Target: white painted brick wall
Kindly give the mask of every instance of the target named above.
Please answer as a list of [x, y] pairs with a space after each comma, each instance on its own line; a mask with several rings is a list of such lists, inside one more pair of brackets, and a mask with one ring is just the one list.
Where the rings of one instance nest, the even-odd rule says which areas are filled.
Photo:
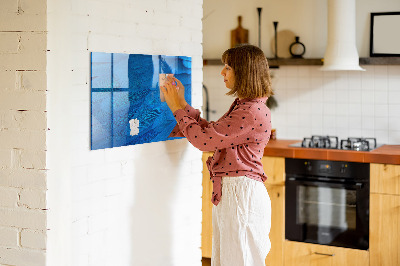
[[19, 208], [0, 208], [0, 217], [3, 217], [0, 221], [0, 226], [9, 227], [27, 228], [45, 230], [46, 228], [46, 212], [41, 210], [32, 210], [23, 207]]
[[13, 187], [20, 188], [35, 188], [46, 189], [46, 170], [36, 169], [29, 169], [15, 168], [13, 169], [0, 169], [0, 185], [3, 186]]
[[20, 206], [23, 206], [29, 209], [45, 209], [46, 207], [46, 192], [47, 191], [43, 190], [22, 189], [20, 193], [19, 194], [20, 200], [19, 202]]
[[[48, 120], [46, 165], [48, 169], [48, 191], [47, 195], [49, 228], [47, 244], [47, 265], [201, 265], [201, 186], [202, 176], [201, 153], [189, 145], [185, 139], [94, 151], [89, 151], [90, 137], [90, 61], [89, 52], [141, 53], [192, 56], [192, 104], [198, 109], [202, 104], [202, 0], [137, 0], [97, 1], [79, 0], [59, 1], [48, 2], [48, 29], [47, 102]], [[59, 246], [60, 241], [65, 245]]]
[[46, 116], [46, 53], [47, 46], [46, 21], [46, 7], [47, 1], [21, 1], [5, 0], [0, 2], [0, 130], [0, 265], [45, 265], [45, 243], [47, 226], [46, 201], [46, 131], [47, 127]]
[[18, 195], [19, 190], [15, 188], [5, 187], [0, 187], [0, 207], [13, 208], [17, 207], [17, 205], [19, 198], [19, 193]]
[[21, 246], [27, 248], [45, 250], [46, 248], [46, 231], [34, 230], [23, 229], [21, 232]]
[[1, 115], [2, 119], [0, 120], [1, 128], [9, 128], [7, 129], [13, 128], [15, 129], [42, 130], [46, 128], [46, 117], [44, 112], [31, 110], [27, 111], [9, 110], [5, 110], [7, 111], [2, 111]]
[[12, 265], [20, 265], [39, 266], [46, 265], [46, 256], [44, 251], [40, 250], [34, 250], [22, 248], [23, 249], [18, 249], [0, 247], [0, 256], [2, 260], [2, 264], [7, 265], [5, 266]]
[[17, 91], [2, 91], [0, 94], [0, 104], [3, 110], [4, 109], [24, 110], [45, 111], [45, 105], [46, 101], [43, 92], [37, 92], [29, 91], [25, 92]]
[[14, 248], [18, 247], [19, 237], [19, 230], [15, 228], [4, 227], [0, 227], [0, 247], [14, 247]]

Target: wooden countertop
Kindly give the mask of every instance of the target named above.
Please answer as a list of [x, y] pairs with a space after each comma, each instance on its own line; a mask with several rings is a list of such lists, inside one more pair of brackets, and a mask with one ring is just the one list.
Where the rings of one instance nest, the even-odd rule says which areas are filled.
[[300, 140], [270, 140], [264, 151], [264, 156], [271, 156], [291, 158], [311, 159], [322, 160], [347, 161], [356, 162], [374, 163], [395, 164], [400, 164], [400, 145], [384, 145], [378, 148], [368, 152], [363, 151], [341, 150], [310, 148], [290, 147], [289, 145], [302, 141]]

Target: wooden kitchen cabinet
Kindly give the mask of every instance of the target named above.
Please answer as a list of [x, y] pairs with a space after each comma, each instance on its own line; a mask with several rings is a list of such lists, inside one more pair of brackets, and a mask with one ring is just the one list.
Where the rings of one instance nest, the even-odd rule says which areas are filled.
[[385, 194], [400, 195], [400, 165], [382, 164], [378, 164], [370, 163], [370, 189], [371, 193], [380, 193]]
[[[270, 238], [272, 247], [266, 259], [266, 266], [276, 266], [283, 265], [284, 235], [284, 183], [285, 179], [284, 170], [284, 165], [285, 159], [282, 157], [263, 157], [262, 161], [264, 168], [264, 170], [268, 178], [265, 184], [266, 187], [271, 200], [272, 210], [272, 216]], [[202, 206], [202, 257], [210, 258], [212, 254], [212, 205], [211, 201], [212, 189], [212, 185], [207, 167], [206, 162], [209, 156], [213, 156], [211, 152], [205, 152], [203, 155], [203, 183]]]
[[370, 266], [389, 266], [400, 265], [400, 183], [400, 165], [378, 164], [370, 164], [371, 172], [370, 176], [371, 182], [370, 207]]
[[271, 249], [266, 259], [266, 266], [274, 266], [283, 265], [284, 236], [285, 234], [285, 187], [284, 188], [285, 180], [285, 158], [281, 157], [274, 157], [264, 156], [262, 159], [263, 168], [268, 178], [265, 183], [271, 202], [271, 230], [269, 235], [271, 243]]
[[267, 179], [265, 183], [265, 184], [274, 185], [283, 185], [284, 187], [285, 181], [285, 158], [281, 157], [278, 157], [264, 156], [261, 161], [262, 162], [264, 171], [268, 178]]
[[400, 265], [400, 196], [396, 195], [391, 195], [377, 194], [373, 193], [370, 197], [370, 256], [371, 266], [395, 266]]
[[284, 220], [285, 214], [284, 212], [285, 208], [285, 201], [284, 203], [285, 195], [285, 187], [283, 186], [271, 185], [265, 184], [271, 201], [271, 228], [269, 236], [271, 243], [271, 249], [268, 254], [266, 258], [266, 266], [276, 266], [283, 265], [283, 254], [284, 246], [285, 224]]
[[202, 157], [203, 165], [203, 179], [202, 184], [203, 188], [202, 197], [202, 230], [201, 241], [202, 257], [211, 258], [212, 252], [212, 207], [213, 205], [211, 201], [212, 191], [212, 183], [210, 180], [210, 175], [206, 163], [208, 157], [214, 154], [210, 152], [204, 152]]
[[284, 264], [286, 266], [353, 266], [365, 266], [369, 265], [369, 255], [368, 251], [345, 248], [313, 244], [290, 241], [286, 240], [284, 244], [284, 251], [285, 255]]

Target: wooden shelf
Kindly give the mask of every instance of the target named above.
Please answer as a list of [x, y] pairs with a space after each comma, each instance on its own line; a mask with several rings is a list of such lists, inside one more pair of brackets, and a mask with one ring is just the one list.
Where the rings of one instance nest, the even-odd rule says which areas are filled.
[[[269, 58], [268, 60], [270, 68], [276, 68], [280, 66], [307, 65], [323, 65], [323, 58], [279, 58], [277, 59], [273, 58]], [[400, 65], [400, 57], [368, 57], [359, 59], [360, 65]], [[222, 65], [221, 59], [203, 59], [203, 66], [210, 65]]]
[[359, 63], [360, 61], [360, 65], [400, 65], [400, 57], [368, 57], [366, 58], [360, 58]]
[[[270, 67], [278, 67], [282, 65], [322, 65], [322, 59], [320, 58], [277, 58], [279, 59], [272, 58], [268, 58], [268, 62]], [[204, 59], [203, 61], [203, 65], [222, 65], [222, 63], [220, 59]]]
[[320, 58], [279, 58], [277, 59], [273, 58], [269, 58], [268, 60], [270, 67], [278, 67], [282, 65], [323, 65], [322, 59]]

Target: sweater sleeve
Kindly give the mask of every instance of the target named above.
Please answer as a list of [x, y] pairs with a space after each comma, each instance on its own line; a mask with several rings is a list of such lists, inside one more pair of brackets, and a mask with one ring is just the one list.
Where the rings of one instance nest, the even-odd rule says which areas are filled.
[[[199, 110], [194, 108], [188, 104], [187, 104], [184, 110], [184, 113], [195, 120], [203, 127], [208, 126], [209, 122], [206, 120], [200, 117], [200, 112]], [[185, 137], [180, 130], [179, 125], [177, 124], [172, 131], [169, 136], [170, 137]]]
[[249, 142], [251, 133], [255, 129], [257, 121], [255, 119], [253, 114], [247, 109], [238, 109], [234, 110], [228, 115], [222, 118], [217, 122], [208, 123], [206, 126], [201, 125], [200, 123], [186, 113], [182, 108], [174, 112], [174, 115], [178, 123], [180, 131], [189, 141], [195, 147], [202, 151], [209, 151], [217, 149], [222, 149], [232, 147], [233, 150], [235, 146]]

